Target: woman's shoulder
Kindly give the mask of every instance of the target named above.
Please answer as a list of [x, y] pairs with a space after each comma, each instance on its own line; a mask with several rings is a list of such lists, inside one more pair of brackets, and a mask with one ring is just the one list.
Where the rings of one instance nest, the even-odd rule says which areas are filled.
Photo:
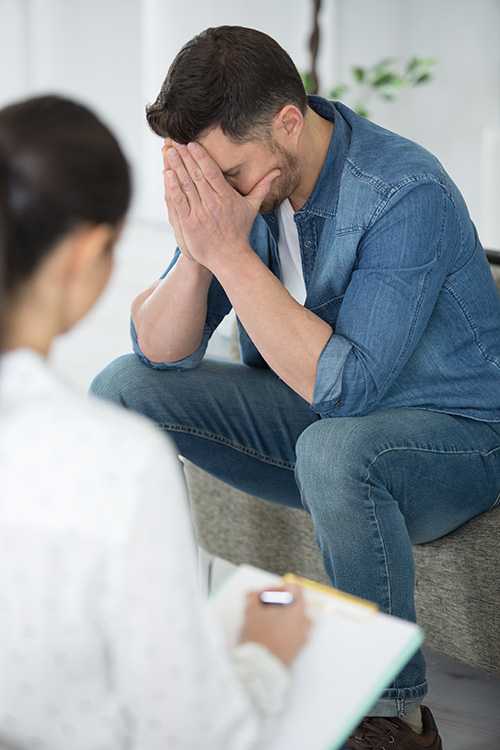
[[167, 462], [173, 458], [175, 454], [172, 441], [149, 420], [116, 404], [102, 400], [90, 394], [75, 393], [69, 388], [64, 395], [47, 402], [41, 408], [46, 414], [45, 421], [51, 428], [51, 435], [54, 443], [64, 443], [62, 449], [64, 453], [80, 457], [81, 461], [89, 466], [105, 468], [107, 475], [113, 470], [126, 481], [130, 481], [144, 472], [156, 470], [158, 462]]
[[108, 448], [112, 445], [117, 458], [127, 456], [146, 457], [153, 452], [170, 453], [172, 447], [170, 439], [165, 436], [154, 423], [145, 417], [116, 404], [105, 401], [91, 394], [72, 394], [74, 412], [79, 414], [82, 431], [92, 435], [95, 441], [93, 451], [99, 446]]
[[3, 371], [0, 380], [7, 386], [1, 402], [0, 463], [7, 504], [23, 512], [42, 526], [55, 525], [59, 528], [73, 527], [107, 539], [124, 540], [148, 497], [156, 494], [162, 498], [171, 492], [184, 493], [184, 480], [173, 441], [148, 420], [123, 408], [77, 391], [46, 370], [39, 372], [36, 367], [30, 367], [31, 382], [22, 389], [22, 369], [15, 371], [21, 380], [18, 384], [6, 383], [14, 373]]
[[45, 364], [29, 358], [18, 358], [15, 368], [11, 362], [0, 373], [0, 382], [3, 386], [0, 406], [2, 413], [0, 440], [2, 470], [18, 476], [16, 465], [27, 476], [37, 476], [47, 486], [55, 486], [60, 490], [71, 488], [72, 495], [100, 498], [121, 498], [121, 504], [133, 505], [140, 492], [140, 487], [145, 477], [158, 476], [158, 482], [164, 482], [170, 466], [173, 471], [179, 471], [177, 455], [173, 442], [150, 421], [119, 406], [77, 391], [62, 380]]

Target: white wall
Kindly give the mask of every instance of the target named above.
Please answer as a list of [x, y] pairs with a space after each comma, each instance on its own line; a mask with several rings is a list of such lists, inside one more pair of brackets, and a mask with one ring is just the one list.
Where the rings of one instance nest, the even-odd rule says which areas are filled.
[[438, 58], [435, 81], [411, 92], [406, 92], [398, 103], [374, 104], [371, 108], [376, 121], [421, 143], [436, 154], [463, 191], [473, 217], [478, 224], [482, 224], [481, 197], [481, 152], [483, 129], [488, 126], [500, 126], [500, 0], [341, 0], [337, 0], [337, 23], [332, 42], [336, 52], [336, 66], [341, 78], [346, 78], [352, 64], [369, 65], [384, 57], [392, 56], [405, 59], [414, 55]]
[[29, 44], [27, 30], [28, 25], [27, 10], [27, 4], [22, 0], [0, 0], [0, 106], [24, 93], [28, 88], [29, 75], [28, 70], [28, 48]]
[[[12, 99], [46, 91], [54, 91], [77, 97], [92, 106], [115, 129], [133, 165], [136, 179], [135, 217], [151, 221], [163, 221], [162, 178], [159, 138], [148, 131], [144, 115], [144, 106], [156, 97], [171, 61], [182, 45], [206, 27], [227, 24], [245, 25], [263, 30], [275, 37], [291, 54], [301, 69], [307, 65], [307, 36], [310, 24], [310, 0], [292, 0], [286, 4], [275, 0], [186, 0], [181, 4], [176, 0], [0, 0], [0, 106]], [[336, 3], [330, 2], [324, 13], [326, 29], [331, 27]], [[320, 64], [329, 70], [331, 66], [331, 47], [325, 44]]]
[[[181, 4], [175, 0], [0, 0], [0, 105], [13, 98], [49, 90], [70, 94], [90, 103], [115, 128], [133, 164], [136, 178], [135, 216], [150, 221], [164, 221], [161, 179], [160, 140], [148, 131], [144, 116], [144, 105], [154, 99], [174, 55], [183, 43], [207, 26], [226, 23], [252, 26], [273, 35], [290, 53], [301, 70], [307, 66], [307, 37], [310, 30], [310, 0], [186, 0]], [[500, 123], [500, 0], [324, 0], [322, 45], [320, 71], [325, 88], [346, 77], [351, 64], [371, 64], [382, 57], [393, 56], [405, 59], [414, 54], [439, 58], [435, 82], [404, 95], [399, 103], [372, 105], [373, 119], [424, 144], [437, 154], [462, 189], [476, 221], [481, 222], [480, 159], [483, 128]]]
[[142, 138], [143, 120], [141, 106], [141, 5], [133, 0], [0, 0], [0, 105], [12, 99], [40, 93], [52, 92], [75, 97], [94, 108], [118, 134], [136, 173], [142, 162], [138, 146]]
[[[14, 99], [48, 91], [74, 96], [92, 106], [116, 131], [134, 167], [136, 190], [133, 216], [116, 254], [116, 272], [102, 300], [78, 327], [58, 341], [53, 354], [55, 365], [71, 380], [85, 390], [93, 376], [112, 358], [130, 349], [128, 322], [131, 299], [163, 270], [174, 250], [175, 240], [165, 223], [162, 185], [161, 140], [147, 129], [144, 113], [144, 106], [156, 97], [171, 61], [180, 47], [194, 35], [209, 26], [225, 24], [247, 25], [269, 32], [290, 52], [301, 69], [307, 65], [307, 37], [310, 26], [309, 0], [292, 0], [286, 4], [275, 0], [186, 0], [182, 5], [172, 0], [0, 0], [0, 106]], [[320, 63], [327, 72], [332, 68], [332, 47], [325, 44]], [[223, 335], [212, 339], [210, 354], [222, 355], [226, 345]], [[332, 28], [335, 3], [329, 3], [324, 14], [326, 29]], [[226, 334], [230, 325], [226, 318]]]
[[[227, 23], [253, 26], [273, 35], [291, 54], [300, 69], [306, 68], [310, 13], [309, 0], [186, 0], [181, 5], [173, 0], [0, 0], [0, 104], [41, 91], [58, 91], [85, 100], [117, 131], [133, 165], [136, 179], [135, 222], [131, 222], [116, 254], [117, 272], [101, 302], [77, 329], [61, 339], [55, 350], [55, 362], [64, 373], [84, 389], [92, 377], [111, 358], [131, 348], [127, 334], [130, 300], [163, 269], [174, 248], [174, 239], [164, 222], [160, 149], [161, 141], [147, 130], [143, 107], [156, 96], [169, 64], [182, 44], [205, 27]], [[320, 72], [325, 88], [344, 77], [351, 64], [369, 64], [385, 56], [433, 55], [441, 60], [433, 85], [408, 93], [398, 104], [373, 106], [374, 119], [423, 143], [439, 156], [463, 190], [476, 220], [480, 215], [480, 152], [482, 128], [500, 122], [500, 0], [324, 0], [322, 45]]]

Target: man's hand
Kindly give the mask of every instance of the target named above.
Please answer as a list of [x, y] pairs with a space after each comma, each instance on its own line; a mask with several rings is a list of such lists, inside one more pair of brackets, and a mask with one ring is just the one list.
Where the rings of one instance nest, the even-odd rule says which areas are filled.
[[166, 173], [169, 168], [167, 160], [167, 150], [176, 144], [170, 139], [166, 139], [162, 151], [163, 161], [164, 167], [163, 171], [164, 187], [164, 193], [165, 203], [167, 210], [168, 221], [174, 232], [176, 242], [184, 257], [192, 262], [196, 262], [194, 260], [187, 250], [175, 206], [169, 195], [167, 188]]
[[[174, 209], [183, 248], [198, 262], [192, 265], [197, 270], [207, 268], [219, 281], [248, 335], [270, 368], [291, 388], [309, 403], [313, 403], [318, 360], [333, 332], [330, 325], [294, 299], [281, 282], [250, 247], [248, 237], [257, 213], [273, 181], [279, 175], [279, 169], [275, 169], [263, 178], [248, 195], [242, 196], [227, 183], [219, 167], [200, 145], [180, 146], [176, 144], [175, 149], [169, 148], [166, 156], [168, 168], [165, 173], [166, 191], [169, 205]], [[177, 309], [173, 316], [181, 318]]]
[[166, 147], [167, 168], [165, 174], [167, 203], [176, 235], [182, 242], [182, 249], [198, 262], [214, 272], [217, 266], [224, 263], [224, 257], [248, 247], [248, 236], [258, 211], [274, 180], [281, 172], [276, 168], [258, 182], [248, 195], [242, 196], [228, 184], [217, 164], [200, 144], [191, 143], [187, 146], [178, 144], [171, 148]]

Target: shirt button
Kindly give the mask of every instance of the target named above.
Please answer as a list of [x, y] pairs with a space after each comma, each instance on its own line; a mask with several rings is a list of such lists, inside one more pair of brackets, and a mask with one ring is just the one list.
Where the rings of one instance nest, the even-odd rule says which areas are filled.
[[342, 402], [341, 400], [338, 400], [335, 402], [335, 406], [340, 407], [342, 406]]
[[312, 246], [312, 242], [309, 240], [308, 239], [305, 243], [305, 246], [309, 248]]

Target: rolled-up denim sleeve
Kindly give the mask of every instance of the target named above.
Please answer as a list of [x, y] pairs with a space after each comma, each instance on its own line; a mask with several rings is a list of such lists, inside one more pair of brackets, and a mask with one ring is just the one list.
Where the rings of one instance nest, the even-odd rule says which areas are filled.
[[403, 187], [388, 202], [384, 209], [365, 233], [358, 247], [357, 261], [340, 307], [334, 331], [322, 351], [318, 361], [312, 407], [322, 417], [361, 416], [373, 410], [396, 379], [415, 350], [431, 316], [448, 270], [451, 239], [448, 235], [449, 227], [454, 220], [453, 206], [443, 187], [438, 182], [425, 182]]
[[[154, 369], [192, 369], [199, 365], [205, 354], [210, 338], [222, 320], [230, 312], [232, 305], [218, 280], [213, 277], [208, 294], [207, 305], [207, 315], [201, 342], [197, 349], [190, 355], [174, 362], [154, 362], [145, 356], [139, 344], [137, 333], [133, 320], [130, 321], [130, 329], [133, 351], [143, 363]], [[165, 278], [179, 259], [181, 251], [177, 248], [171, 262], [159, 279]]]

